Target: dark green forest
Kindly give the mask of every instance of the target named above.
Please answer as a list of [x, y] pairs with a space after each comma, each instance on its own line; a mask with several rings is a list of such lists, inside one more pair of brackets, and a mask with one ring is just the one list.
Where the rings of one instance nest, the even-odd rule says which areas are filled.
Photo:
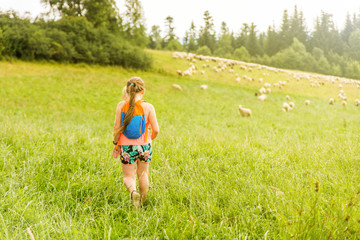
[[54, 19], [40, 16], [33, 20], [20, 16], [14, 12], [0, 12], [0, 56], [4, 59], [18, 58], [25, 60], [50, 60], [74, 63], [83, 62], [91, 64], [106, 64], [143, 69], [151, 68], [152, 61], [151, 56], [143, 50], [146, 48], [177, 51], [185, 51], [205, 55], [209, 55], [258, 63], [275, 67], [308, 71], [360, 79], [360, 15], [355, 13], [347, 15], [343, 29], [338, 29], [334, 23], [331, 14], [324, 12], [319, 13], [312, 31], [306, 26], [303, 12], [298, 10], [296, 5], [291, 12], [284, 9], [281, 26], [269, 26], [267, 32], [259, 32], [255, 23], [239, 23], [239, 30], [235, 32], [227, 27], [227, 23], [223, 22], [218, 32], [215, 28], [214, 20], [209, 11], [203, 13], [203, 25], [197, 26], [192, 22], [184, 36], [176, 36], [173, 17], [169, 16], [164, 19], [164, 26], [155, 25], [146, 30], [143, 9], [139, 0], [126, 0], [122, 15], [113, 0], [40, 0], [44, 5], [48, 7], [60, 17]]

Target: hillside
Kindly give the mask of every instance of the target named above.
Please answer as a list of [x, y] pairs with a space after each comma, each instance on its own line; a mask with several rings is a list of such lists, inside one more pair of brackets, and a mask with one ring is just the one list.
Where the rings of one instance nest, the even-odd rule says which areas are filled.
[[[360, 91], [356, 82], [337, 78], [317, 77], [307, 73], [288, 74], [288, 72], [253, 66], [244, 70], [238, 64], [216, 73], [214, 67], [219, 68], [219, 62], [200, 60], [193, 62], [197, 69], [191, 76], [179, 76], [176, 70], [184, 71], [190, 67], [190, 60], [174, 59], [172, 52], [150, 51], [154, 59], [154, 69], [147, 72], [116, 67], [19, 62], [0, 62], [0, 186], [0, 238], [28, 239], [26, 230], [29, 226], [36, 239], [124, 239], [188, 239], [232, 239], [236, 238], [305, 239], [356, 239], [360, 232], [359, 196], [360, 192], [359, 130], [360, 108], [355, 105], [355, 99], [360, 98]], [[150, 189], [147, 203], [139, 212], [131, 208], [129, 196], [122, 182], [121, 165], [111, 157], [113, 127], [116, 105], [121, 99], [121, 90], [131, 76], [139, 76], [144, 80], [147, 89], [145, 99], [154, 105], [160, 126], [160, 136], [153, 142], [154, 156], [150, 166]], [[263, 103], [255, 95], [265, 83], [271, 84], [271, 92]], [[238, 105], [251, 109], [253, 118], [242, 118], [238, 112]], [[283, 102], [293, 102], [295, 106], [292, 111], [282, 112]], [[339, 95], [341, 88], [347, 98], [347, 106], [343, 107]], [[172, 89], [173, 84], [181, 85], [183, 92]], [[329, 98], [335, 98], [335, 105], [329, 105]], [[203, 83], [209, 87], [204, 91], [199, 88]], [[285, 82], [282, 88], [273, 85]], [[311, 101], [309, 107], [303, 103], [307, 100]], [[245, 80], [244, 75], [254, 80]], [[202, 64], [210, 64], [205, 69]], [[237, 75], [242, 79], [236, 82]]]

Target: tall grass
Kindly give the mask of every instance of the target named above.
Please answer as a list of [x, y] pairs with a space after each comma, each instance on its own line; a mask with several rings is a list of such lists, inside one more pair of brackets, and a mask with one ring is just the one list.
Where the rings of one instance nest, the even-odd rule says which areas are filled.
[[[0, 62], [0, 239], [28, 239], [26, 230], [29, 226], [36, 239], [247, 239], [346, 239], [358, 239], [360, 232], [359, 196], [360, 192], [359, 122], [360, 110], [351, 103], [360, 91], [350, 85], [343, 88], [350, 99], [346, 110], [337, 102], [334, 106], [328, 105], [327, 99], [338, 94], [337, 84], [326, 83], [322, 88], [310, 88], [308, 81], [290, 81], [283, 90], [273, 89], [266, 102], [258, 102], [253, 93], [262, 85], [256, 81], [236, 83], [234, 75], [226, 72], [217, 73], [208, 68], [205, 74], [182, 78], [175, 75], [177, 69], [187, 69], [187, 60], [173, 60], [170, 53], [153, 51], [155, 66], [151, 72], [131, 71], [116, 67], [15, 62]], [[159, 137], [153, 142], [154, 154], [150, 169], [150, 188], [148, 200], [139, 212], [131, 208], [130, 197], [122, 183], [121, 164], [111, 157], [113, 124], [116, 106], [121, 99], [121, 89], [131, 76], [140, 76], [145, 82], [147, 90], [145, 99], [155, 106], [161, 130]], [[245, 74], [271, 82], [286, 80], [290, 76], [268, 72], [270, 76], [263, 77], [264, 70], [254, 70], [250, 73], [234, 68], [241, 75]], [[287, 94], [297, 106], [290, 113], [281, 112], [281, 107]], [[241, 118], [237, 111], [238, 104], [253, 109], [253, 119]], [[178, 92], [170, 88], [173, 83], [181, 84], [184, 91]], [[210, 85], [207, 91], [200, 91], [200, 84]], [[306, 98], [312, 102], [310, 106], [303, 105]], [[197, 64], [201, 69], [202, 61]]]

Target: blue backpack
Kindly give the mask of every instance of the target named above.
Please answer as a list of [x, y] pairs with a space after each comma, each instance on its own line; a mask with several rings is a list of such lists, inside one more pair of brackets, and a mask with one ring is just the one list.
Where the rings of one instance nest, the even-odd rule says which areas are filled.
[[[145, 140], [147, 140], [147, 136], [148, 132], [147, 130], [149, 126], [149, 123], [150, 122], [146, 123], [144, 110], [142, 106], [141, 107], [141, 103], [146, 101], [138, 100], [135, 104], [134, 114], [132, 120], [123, 132], [123, 133], [127, 138], [132, 139], [137, 139], [141, 137], [144, 133], [145, 131]], [[123, 121], [129, 108], [129, 103], [128, 101], [122, 109], [121, 118], [121, 126], [123, 125]]]

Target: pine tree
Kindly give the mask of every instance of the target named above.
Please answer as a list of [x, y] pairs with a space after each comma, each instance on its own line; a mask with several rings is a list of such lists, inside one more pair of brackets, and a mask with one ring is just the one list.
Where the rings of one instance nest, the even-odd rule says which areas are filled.
[[283, 49], [291, 45], [292, 43], [292, 36], [290, 31], [291, 29], [290, 22], [287, 10], [284, 10], [281, 27], [280, 34], [282, 44], [281, 44]]
[[298, 12], [296, 4], [294, 8], [294, 13], [290, 21], [290, 34], [291, 38], [296, 38], [301, 42], [304, 44], [306, 43], [307, 37], [305, 21], [303, 15], [302, 11]]
[[255, 56], [261, 54], [261, 53], [257, 37], [256, 25], [253, 23], [252, 22], [249, 28], [249, 34], [246, 42], [245, 45], [246, 48], [252, 56]]
[[313, 36], [311, 40], [311, 49], [315, 47], [317, 47], [323, 50], [326, 54], [332, 51], [336, 53], [341, 54], [343, 53], [344, 43], [341, 38], [340, 34], [336, 28], [332, 20], [332, 15], [324, 12], [323, 11], [320, 18], [321, 19], [317, 18], [315, 27], [315, 31], [313, 32]]
[[186, 31], [184, 40], [184, 44], [186, 48], [189, 52], [195, 52], [197, 50], [196, 37], [197, 36], [196, 29], [194, 22], [192, 20], [190, 27], [188, 31]]
[[213, 20], [211, 15], [210, 15], [209, 11], [205, 11], [204, 14], [204, 18], [205, 26], [203, 27], [201, 27], [198, 42], [199, 46], [207, 46], [212, 52], [215, 50], [216, 44], [216, 39]]
[[350, 14], [348, 13], [346, 17], [345, 25], [343, 30], [341, 34], [343, 40], [347, 42], [348, 42], [349, 37], [350, 35], [354, 30], [354, 26], [352, 21], [351, 20]]
[[153, 25], [151, 29], [151, 31], [149, 35], [149, 42], [148, 47], [153, 49], [157, 48], [161, 48], [161, 40], [162, 42], [160, 26], [156, 25]]
[[174, 20], [173, 17], [169, 16], [167, 16], [165, 20], [166, 32], [166, 34], [164, 38], [165, 45], [166, 45], [171, 41], [177, 38], [174, 32], [175, 27], [173, 25]]
[[240, 48], [240, 47], [245, 46], [246, 43], [248, 38], [249, 32], [249, 27], [247, 23], [244, 23], [240, 31], [239, 37], [235, 38], [235, 42], [234, 47], [235, 49]]
[[223, 21], [221, 24], [220, 34], [218, 38], [218, 46], [215, 52], [215, 55], [225, 57], [231, 57], [232, 51], [233, 53], [232, 41], [229, 29], [228, 30], [227, 24]]
[[275, 26], [271, 27], [270, 25], [268, 28], [266, 41], [265, 42], [264, 50], [267, 55], [269, 56], [273, 56], [274, 55], [279, 51], [280, 51], [281, 47], [280, 35], [275, 31]]

